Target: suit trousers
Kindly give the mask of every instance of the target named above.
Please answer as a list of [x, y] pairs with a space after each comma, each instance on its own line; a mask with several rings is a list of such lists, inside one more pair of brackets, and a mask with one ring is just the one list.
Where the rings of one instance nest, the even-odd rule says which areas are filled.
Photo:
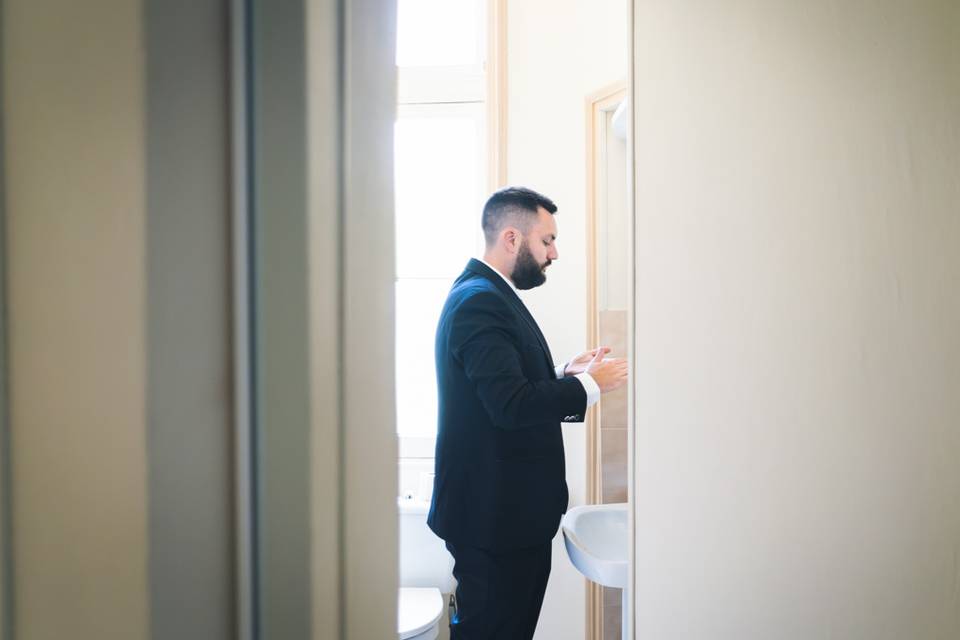
[[530, 640], [534, 635], [551, 567], [552, 542], [548, 541], [536, 546], [504, 552], [500, 552], [446, 543], [455, 563], [453, 572], [458, 584], [455, 595], [456, 611], [450, 623], [451, 640]]

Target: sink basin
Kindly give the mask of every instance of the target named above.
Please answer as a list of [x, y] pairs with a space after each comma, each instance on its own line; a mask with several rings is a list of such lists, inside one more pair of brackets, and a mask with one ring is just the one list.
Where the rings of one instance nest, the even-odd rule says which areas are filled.
[[568, 555], [576, 568], [590, 580], [604, 586], [624, 589], [627, 585], [628, 577], [628, 550], [627, 503], [599, 505], [586, 505], [571, 508], [562, 519], [561, 526]]

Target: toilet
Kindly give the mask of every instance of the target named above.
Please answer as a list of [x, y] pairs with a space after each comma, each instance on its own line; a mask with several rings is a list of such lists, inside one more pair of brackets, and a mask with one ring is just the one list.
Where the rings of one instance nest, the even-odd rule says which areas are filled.
[[399, 518], [400, 586], [398, 597], [398, 632], [400, 640], [433, 640], [438, 637], [445, 606], [445, 594], [450, 594], [456, 589], [452, 571], [454, 562], [445, 545], [426, 525], [430, 502], [412, 497], [399, 497], [398, 502]]

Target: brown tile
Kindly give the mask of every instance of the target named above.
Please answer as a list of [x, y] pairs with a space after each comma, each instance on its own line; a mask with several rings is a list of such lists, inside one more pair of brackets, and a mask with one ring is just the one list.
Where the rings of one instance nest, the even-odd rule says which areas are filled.
[[601, 429], [618, 428], [627, 428], [627, 395], [628, 391], [626, 385], [617, 390], [605, 394], [601, 397], [599, 417]]
[[600, 431], [601, 457], [601, 497], [603, 503], [627, 502], [627, 429], [605, 429]]
[[616, 588], [606, 587], [601, 587], [602, 591], [602, 599], [604, 607], [609, 605], [614, 606], [620, 606], [621, 602], [621, 590]]
[[[601, 344], [611, 347], [610, 357], [626, 357], [626, 350], [627, 312], [623, 310], [606, 310], [600, 312], [600, 338]], [[627, 428], [627, 386], [618, 390], [604, 395], [600, 402], [600, 429], [613, 428]]]
[[603, 612], [603, 632], [602, 634], [603, 640], [620, 640], [621, 636], [621, 605], [619, 597], [619, 590], [610, 590], [616, 592], [618, 595], [616, 602], [611, 604], [604, 603]]
[[626, 339], [627, 333], [627, 314], [626, 310], [602, 310], [599, 314], [599, 334], [602, 345], [611, 347], [610, 357], [626, 357], [626, 353], [627, 343]]

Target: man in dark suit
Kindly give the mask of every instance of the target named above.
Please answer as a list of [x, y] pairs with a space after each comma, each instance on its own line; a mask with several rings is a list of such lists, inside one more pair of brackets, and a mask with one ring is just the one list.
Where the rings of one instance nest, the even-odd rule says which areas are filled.
[[484, 260], [471, 259], [451, 289], [440, 317], [435, 343], [439, 409], [435, 484], [428, 525], [445, 542], [455, 561], [456, 613], [450, 624], [453, 640], [532, 639], [550, 571], [551, 543], [568, 502], [561, 422], [581, 422], [588, 406], [627, 381], [627, 365], [623, 359], [603, 359], [609, 348], [595, 348], [556, 368], [541, 330], [515, 291], [543, 285], [546, 269], [557, 257], [555, 203], [526, 188], [506, 188], [491, 195], [481, 216], [486, 245]]

